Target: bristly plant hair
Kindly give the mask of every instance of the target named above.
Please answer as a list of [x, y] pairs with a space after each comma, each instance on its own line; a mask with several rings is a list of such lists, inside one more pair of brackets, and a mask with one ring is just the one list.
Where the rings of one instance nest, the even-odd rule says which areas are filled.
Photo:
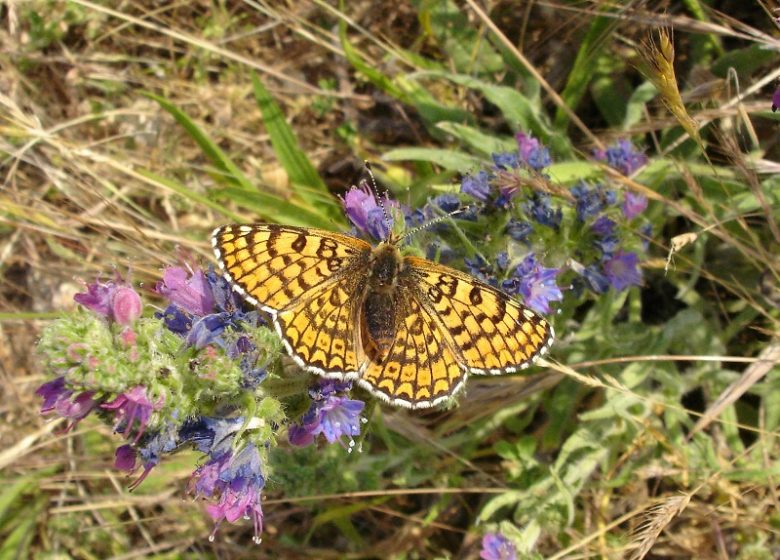
[[[364, 165], [371, 179], [373, 186], [373, 193], [375, 200], [382, 211], [389, 236], [392, 231], [392, 223], [389, 215], [384, 203], [384, 200], [378, 194], [378, 187], [369, 161], [364, 160]], [[385, 189], [385, 200], [389, 200], [389, 193], [387, 189]]]

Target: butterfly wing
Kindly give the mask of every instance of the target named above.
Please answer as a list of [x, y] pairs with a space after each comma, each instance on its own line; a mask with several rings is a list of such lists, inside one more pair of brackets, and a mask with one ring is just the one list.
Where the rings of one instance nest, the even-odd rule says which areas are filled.
[[450, 397], [463, 387], [468, 373], [459, 364], [456, 354], [430, 310], [421, 305], [412, 287], [402, 282], [399, 287], [395, 309], [387, 311], [395, 313], [396, 333], [391, 346], [383, 359], [378, 360], [371, 356], [357, 381], [360, 385], [383, 400], [392, 404], [409, 408], [425, 408], [436, 405]]
[[554, 335], [552, 327], [543, 317], [514, 300], [502, 292], [464, 273], [417, 257], [407, 256], [404, 260], [404, 273], [412, 279], [408, 284], [415, 287], [420, 304], [437, 321], [437, 327], [444, 331], [444, 335], [458, 355], [459, 361], [470, 373], [485, 374], [498, 374], [515, 372], [529, 366], [537, 358], [545, 353], [552, 343]]
[[219, 264], [230, 283], [251, 303], [270, 313], [277, 331], [291, 355], [301, 367], [326, 376], [354, 377], [364, 356], [358, 339], [357, 321], [367, 276], [371, 246], [363, 241], [346, 235], [310, 228], [302, 228], [269, 224], [223, 226], [215, 230], [212, 236], [212, 244]]

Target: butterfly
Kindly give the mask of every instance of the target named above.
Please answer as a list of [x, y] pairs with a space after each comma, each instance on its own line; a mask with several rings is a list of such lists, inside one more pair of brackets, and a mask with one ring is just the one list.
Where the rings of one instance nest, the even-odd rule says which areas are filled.
[[259, 223], [250, 225], [228, 225], [215, 229], [211, 237], [215, 255], [227, 281], [250, 303], [268, 313], [288, 353], [300, 367], [325, 377], [353, 381], [388, 403], [414, 409], [439, 405], [461, 391], [469, 374], [504, 374], [524, 369], [548, 350], [554, 338], [553, 328], [543, 317], [498, 290], [465, 273], [418, 257], [400, 254], [400, 237], [393, 234], [375, 247], [356, 237], [314, 228]]

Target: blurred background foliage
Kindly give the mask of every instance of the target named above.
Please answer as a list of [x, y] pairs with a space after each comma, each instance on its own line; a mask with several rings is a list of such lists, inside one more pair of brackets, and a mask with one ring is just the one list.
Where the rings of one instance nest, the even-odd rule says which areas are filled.
[[[33, 0], [0, 4], [0, 359], [4, 392], [0, 430], [0, 558], [297, 558], [475, 558], [483, 532], [499, 530], [514, 542], [522, 558], [778, 558], [778, 485], [780, 245], [780, 134], [771, 101], [780, 73], [776, 4], [705, 1], [445, 1], [375, 2], [108, 2]], [[555, 370], [536, 368], [527, 375], [473, 380], [457, 409], [416, 413], [376, 407], [360, 453], [348, 455], [338, 446], [278, 451], [265, 497], [266, 531], [262, 546], [252, 545], [250, 525], [224, 526], [213, 543], [206, 540], [211, 525], [199, 504], [182, 497], [193, 459], [186, 452], [162, 464], [135, 493], [112, 467], [114, 442], [109, 428], [89, 421], [68, 434], [39, 416], [34, 390], [44, 379], [34, 351], [37, 334], [46, 321], [71, 308], [80, 281], [116, 269], [151, 289], [163, 266], [194, 258], [210, 263], [208, 232], [221, 222], [265, 220], [346, 230], [337, 196], [364, 177], [363, 160], [369, 160], [393, 196], [412, 207], [458, 187], [458, 178], [512, 145], [519, 130], [540, 138], [554, 154], [549, 181], [567, 187], [600, 171], [587, 157], [622, 137], [643, 146], [651, 162], [636, 176], [610, 178], [623, 188], [646, 189], [653, 231], [642, 287], [588, 301], [556, 318]]]

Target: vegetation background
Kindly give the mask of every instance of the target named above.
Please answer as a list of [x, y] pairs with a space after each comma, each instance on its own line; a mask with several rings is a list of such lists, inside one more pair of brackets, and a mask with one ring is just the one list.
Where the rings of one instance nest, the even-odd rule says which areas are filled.
[[[8, 1], [0, 4], [0, 353], [3, 396], [0, 406], [0, 558], [476, 558], [483, 532], [499, 530], [515, 542], [520, 558], [779, 558], [780, 374], [778, 367], [780, 162], [778, 116], [769, 109], [780, 72], [780, 36], [775, 3], [690, 0], [677, 2], [535, 1], [268, 2], [261, 1]], [[565, 366], [470, 383], [468, 395], [455, 410], [416, 413], [382, 408], [374, 414], [361, 454], [348, 455], [337, 446], [280, 453], [264, 501], [265, 543], [253, 545], [249, 524], [225, 525], [209, 543], [210, 523], [200, 504], [186, 499], [184, 489], [193, 459], [185, 453], [164, 464], [132, 495], [122, 474], [112, 469], [114, 441], [110, 428], [92, 420], [65, 434], [39, 415], [35, 388], [46, 380], [35, 356], [36, 337], [44, 323], [70, 308], [81, 283], [115, 268], [150, 287], [164, 266], [194, 255], [209, 263], [208, 232], [219, 223], [264, 219], [292, 223], [334, 220], [334, 204], [316, 203], [310, 193], [342, 193], [363, 176], [362, 160], [369, 160], [396, 197], [413, 205], [449, 188], [518, 130], [531, 131], [552, 148], [561, 185], [584, 176], [591, 151], [625, 137], [644, 147], [651, 164], [633, 182], [654, 192], [648, 213], [654, 230], [641, 288], [591, 301], [556, 325], [559, 336], [551, 356]], [[648, 63], [647, 37], [663, 25], [672, 28], [677, 85], [660, 93], [638, 68]]]

